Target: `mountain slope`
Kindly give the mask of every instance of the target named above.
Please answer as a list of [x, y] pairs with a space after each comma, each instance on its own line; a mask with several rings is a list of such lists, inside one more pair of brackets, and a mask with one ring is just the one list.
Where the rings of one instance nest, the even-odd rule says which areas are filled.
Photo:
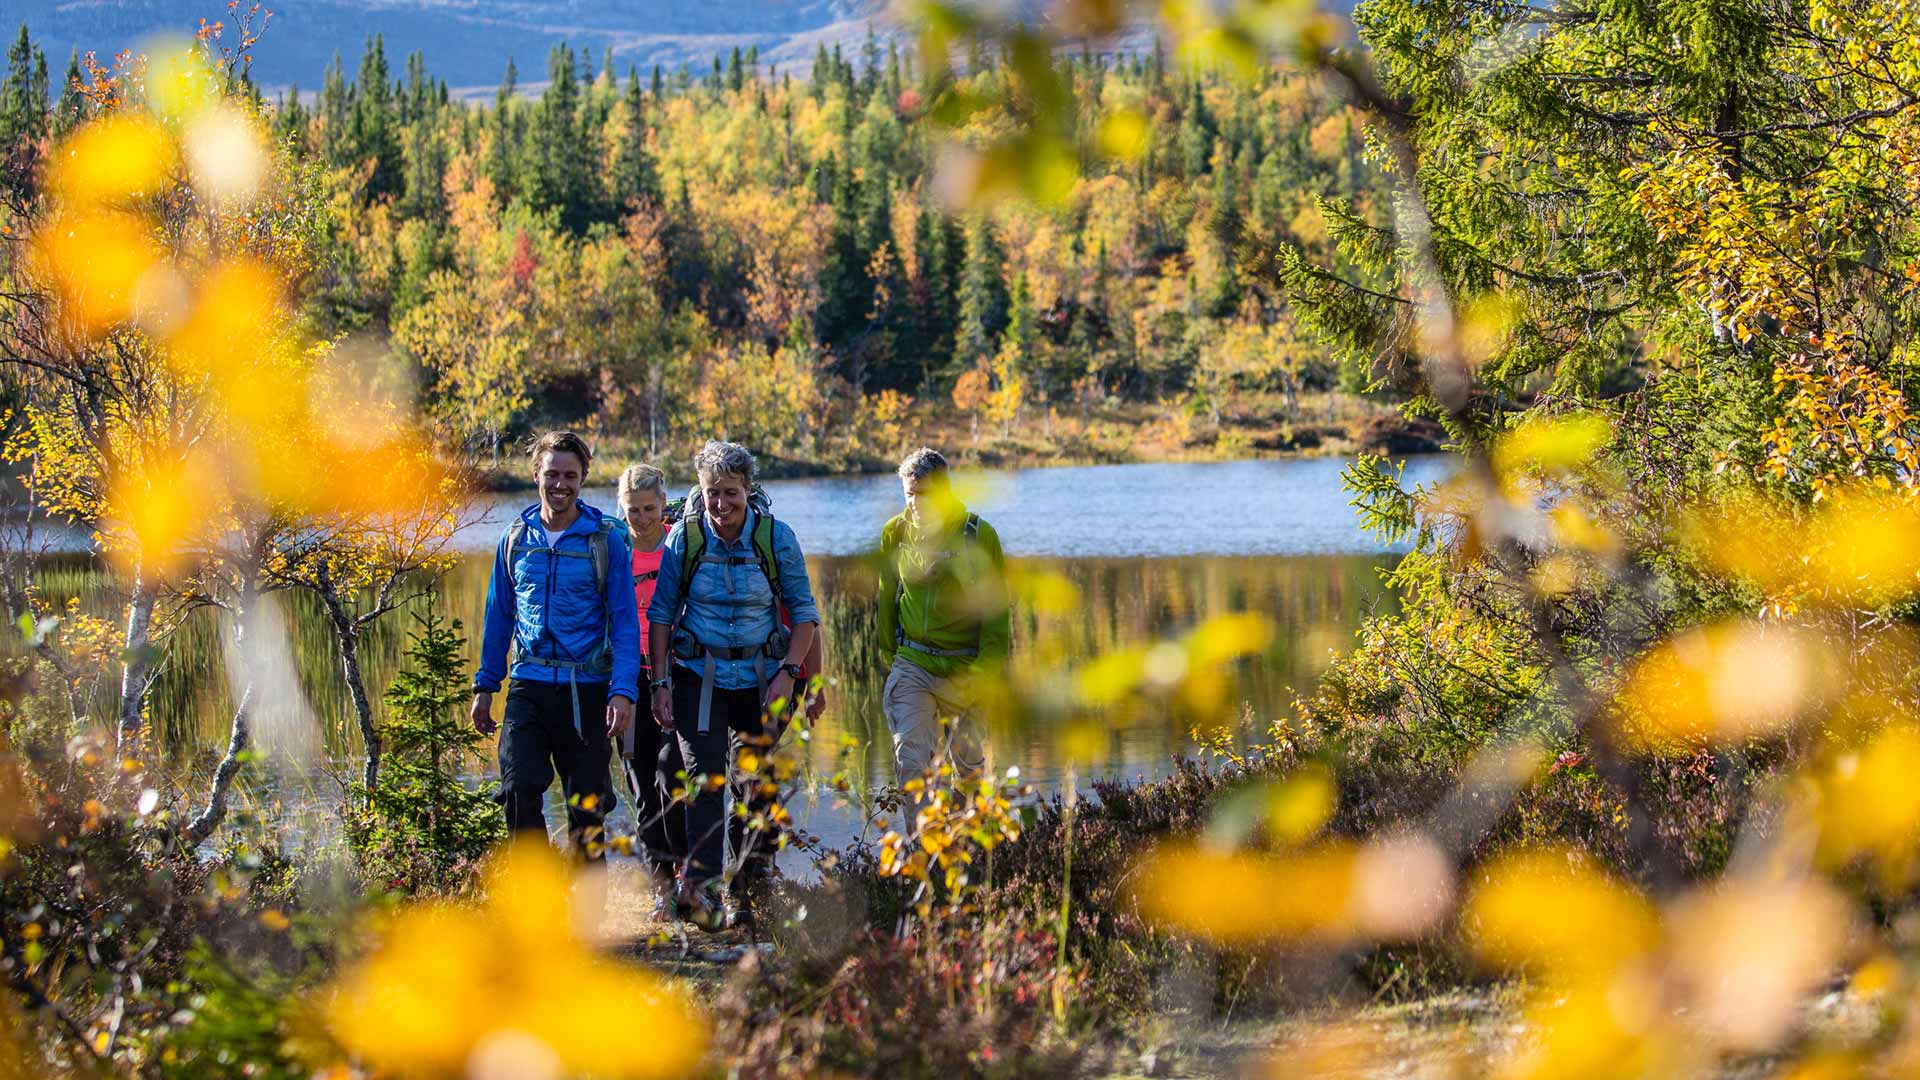
[[[421, 50], [431, 72], [456, 87], [476, 89], [497, 85], [509, 56], [515, 60], [523, 82], [540, 82], [548, 49], [563, 41], [599, 59], [610, 46], [620, 71], [632, 64], [647, 72], [655, 62], [672, 69], [685, 59], [699, 74], [708, 68], [714, 53], [758, 45], [765, 62], [805, 66], [817, 42], [852, 46], [863, 41], [870, 23], [878, 34], [888, 29], [883, 0], [608, 0], [594, 4], [577, 0], [288, 0], [276, 5], [255, 59], [255, 76], [264, 86], [317, 88], [326, 65], [337, 51], [350, 79], [367, 36], [383, 34], [390, 66], [398, 73], [408, 52]], [[190, 33], [202, 20], [233, 22], [219, 0], [16, 0], [5, 7], [9, 36], [17, 19], [26, 21], [57, 76], [71, 50], [93, 50], [103, 59], [159, 35]]]

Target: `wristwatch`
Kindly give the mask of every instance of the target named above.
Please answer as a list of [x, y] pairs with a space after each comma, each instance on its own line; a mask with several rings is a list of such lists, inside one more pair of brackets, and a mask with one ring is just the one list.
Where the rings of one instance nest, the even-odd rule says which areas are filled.
[[796, 680], [800, 679], [803, 673], [802, 668], [797, 664], [789, 662], [781, 664], [778, 670], [788, 674]]
[[649, 684], [651, 689], [657, 690], [670, 688], [672, 681], [670, 676], [652, 679]]

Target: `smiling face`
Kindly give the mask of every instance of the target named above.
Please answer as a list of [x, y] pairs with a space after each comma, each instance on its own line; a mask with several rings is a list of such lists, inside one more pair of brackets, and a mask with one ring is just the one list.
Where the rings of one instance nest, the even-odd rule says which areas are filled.
[[710, 524], [718, 533], [733, 534], [743, 526], [747, 504], [748, 489], [745, 481], [739, 475], [728, 473], [702, 473], [699, 478], [706, 515]]
[[534, 479], [538, 490], [544, 518], [551, 520], [565, 519], [576, 510], [579, 493], [584, 483], [586, 468], [578, 456], [570, 451], [543, 451], [535, 460]]
[[630, 490], [622, 494], [619, 499], [620, 510], [637, 542], [656, 538], [661, 529], [665, 503], [662, 492], [655, 490]]

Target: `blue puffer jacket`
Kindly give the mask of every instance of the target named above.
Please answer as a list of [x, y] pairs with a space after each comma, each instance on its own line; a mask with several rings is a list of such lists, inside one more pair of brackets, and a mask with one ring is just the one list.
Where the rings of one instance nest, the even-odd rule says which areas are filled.
[[[510, 526], [498, 543], [486, 604], [480, 665], [473, 682], [475, 691], [497, 692], [503, 677], [542, 683], [608, 682], [610, 694], [638, 701], [639, 655], [638, 615], [631, 577], [631, 557], [624, 530], [612, 529], [608, 536], [609, 571], [604, 590], [596, 590], [591, 537], [600, 528], [603, 512], [582, 502], [576, 520], [558, 539], [557, 547], [549, 548], [537, 504], [519, 516], [526, 527], [522, 543], [510, 553], [508, 548], [514, 529]], [[509, 642], [514, 654], [511, 670], [506, 669]], [[611, 644], [610, 666], [602, 647]]]

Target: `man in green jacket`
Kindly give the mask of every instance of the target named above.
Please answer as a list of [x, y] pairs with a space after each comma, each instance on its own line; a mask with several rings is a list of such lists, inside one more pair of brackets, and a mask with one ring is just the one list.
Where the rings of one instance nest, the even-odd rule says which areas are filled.
[[[909, 454], [899, 467], [907, 509], [883, 526], [881, 546], [879, 631], [883, 658], [891, 664], [883, 692], [883, 709], [892, 734], [897, 779], [901, 784], [925, 772], [941, 751], [961, 774], [976, 775], [984, 765], [984, 739], [977, 707], [977, 679], [996, 677], [1009, 655], [1010, 620], [1003, 551], [994, 529], [968, 510], [952, 490], [946, 458], [926, 447]], [[942, 718], [953, 720], [950, 730], [943, 729]]]

